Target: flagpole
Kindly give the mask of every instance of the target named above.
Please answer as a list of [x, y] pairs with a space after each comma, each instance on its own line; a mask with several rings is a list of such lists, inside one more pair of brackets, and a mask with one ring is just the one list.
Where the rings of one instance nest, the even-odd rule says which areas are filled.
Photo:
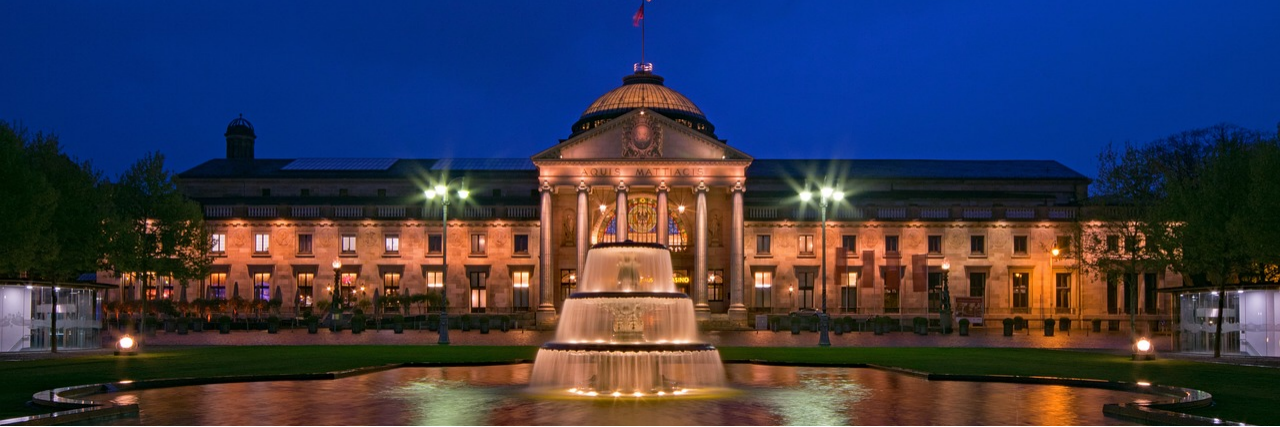
[[644, 3], [642, 0], [641, 7], [641, 17], [642, 39], [642, 47], [641, 66], [644, 67], [645, 61], [645, 21], [643, 13], [644, 7]]

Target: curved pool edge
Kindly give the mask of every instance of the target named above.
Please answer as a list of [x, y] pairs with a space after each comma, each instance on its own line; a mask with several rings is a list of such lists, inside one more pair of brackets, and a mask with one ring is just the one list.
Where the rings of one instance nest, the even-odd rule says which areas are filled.
[[[87, 395], [142, 389], [243, 382], [330, 380], [407, 367], [490, 366], [533, 363], [525, 358], [507, 361], [464, 363], [407, 362], [321, 373], [178, 378], [111, 382], [57, 388], [34, 393], [31, 401], [37, 405], [55, 408], [75, 408], [56, 412], [0, 420], [0, 425], [55, 425], [136, 414], [139, 407], [135, 404], [120, 405], [115, 403], [77, 399]], [[1182, 413], [1175, 410], [1204, 407], [1212, 404], [1212, 395], [1205, 391], [1182, 387], [1090, 379], [1034, 376], [945, 374], [938, 374], [903, 368], [861, 363], [793, 363], [758, 360], [723, 360], [727, 364], [753, 364], [779, 366], [867, 368], [889, 371], [936, 381], [999, 382], [1097, 388], [1162, 396], [1169, 399], [1158, 401], [1138, 401], [1103, 405], [1103, 413], [1108, 416], [1142, 422], [1176, 425], [1248, 425], [1243, 423]]]
[[62, 409], [56, 412], [4, 419], [0, 419], [0, 426], [13, 425], [55, 425], [131, 415], [138, 413], [138, 404], [123, 405], [114, 403], [79, 399], [84, 396], [133, 390], [215, 384], [251, 382], [332, 380], [373, 373], [399, 368], [420, 367], [487, 366], [533, 363], [526, 359], [515, 359], [506, 361], [463, 363], [409, 362], [364, 367], [346, 370], [316, 373], [173, 378], [144, 380], [131, 380], [64, 387], [41, 391], [32, 395], [32, 403], [39, 406]]

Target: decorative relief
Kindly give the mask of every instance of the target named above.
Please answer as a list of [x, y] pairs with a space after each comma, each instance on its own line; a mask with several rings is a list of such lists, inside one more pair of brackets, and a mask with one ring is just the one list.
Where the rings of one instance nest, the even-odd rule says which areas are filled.
[[278, 248], [290, 253], [290, 249], [294, 246], [295, 240], [292, 233], [288, 230], [283, 228], [276, 228], [272, 234], [272, 244], [274, 248]]
[[663, 136], [661, 127], [642, 112], [624, 124], [622, 140], [622, 158], [651, 158], [662, 157]]
[[245, 241], [247, 240], [245, 234], [248, 232], [235, 232], [231, 238], [233, 246], [237, 249], [244, 248], [247, 242]]
[[919, 252], [921, 248], [924, 248], [923, 239], [924, 241], [924, 234], [923, 230], [917, 229], [906, 229], [903, 233], [900, 249], [904, 251]]

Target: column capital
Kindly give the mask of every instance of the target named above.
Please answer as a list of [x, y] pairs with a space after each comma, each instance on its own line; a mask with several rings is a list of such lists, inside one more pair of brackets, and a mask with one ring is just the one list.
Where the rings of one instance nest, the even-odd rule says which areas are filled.
[[619, 192], [623, 192], [624, 193], [628, 191], [628, 188], [623, 180], [620, 180], [618, 186], [614, 188]]
[[541, 192], [545, 193], [553, 191], [553, 187], [549, 182], [549, 180], [544, 180], [542, 184], [540, 185], [539, 190]]
[[664, 180], [660, 182], [659, 186], [657, 186], [656, 191], [661, 192], [668, 192], [670, 189], [665, 182], [665, 180]]
[[745, 186], [742, 181], [743, 180], [737, 180], [734, 185], [731, 189], [732, 192], [745, 192]]
[[695, 187], [695, 191], [698, 192], [703, 193], [708, 192], [709, 188], [705, 183], [705, 181], [700, 181], [697, 187]]
[[590, 186], [588, 186], [585, 182], [585, 180], [582, 180], [576, 188], [579, 193], [583, 193], [591, 191], [590, 190]]

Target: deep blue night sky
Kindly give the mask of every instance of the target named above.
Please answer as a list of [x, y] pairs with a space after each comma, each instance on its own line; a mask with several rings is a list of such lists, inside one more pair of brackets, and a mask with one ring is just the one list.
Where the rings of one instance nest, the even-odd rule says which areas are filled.
[[[91, 160], [112, 178], [147, 151], [161, 150], [178, 172], [225, 153], [225, 124], [242, 112], [257, 128], [257, 157], [526, 157], [556, 143], [593, 99], [618, 85], [638, 59], [640, 30], [630, 24], [639, 0], [359, 2], [51, 2], [14, 0], [0, 5], [0, 119], [20, 122], [30, 129], [56, 132], [72, 155]], [[1107, 142], [1146, 141], [1184, 130], [1225, 122], [1274, 131], [1280, 114], [1280, 1], [885, 2], [697, 1], [657, 0], [647, 5], [648, 58], [670, 86], [693, 100], [729, 143], [758, 158], [812, 158], [1055, 159], [1091, 177], [1096, 174], [1096, 155]]]

